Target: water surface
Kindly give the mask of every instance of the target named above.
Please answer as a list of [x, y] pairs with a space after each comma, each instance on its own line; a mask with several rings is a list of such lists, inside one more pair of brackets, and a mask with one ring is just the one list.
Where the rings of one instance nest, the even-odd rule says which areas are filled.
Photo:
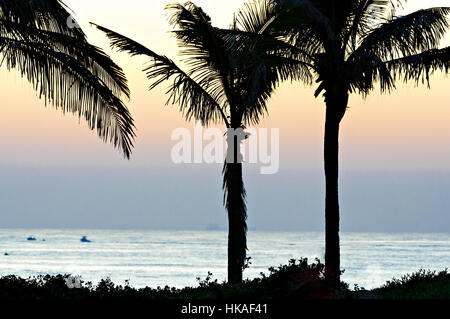
[[[127, 279], [132, 286], [139, 287], [173, 286], [180, 287], [197, 284], [197, 277], [205, 278], [209, 270], [219, 281], [226, 280], [227, 233], [222, 231], [135, 231], [113, 230], [38, 230], [0, 229], [0, 276], [14, 274], [26, 277], [41, 274], [54, 274], [67, 273], [81, 275], [83, 280], [97, 283], [100, 279], [109, 277], [117, 284], [124, 284]], [[366, 288], [373, 288], [379, 286], [388, 280], [422, 269], [442, 270], [450, 266], [450, 234], [424, 234], [342, 233], [342, 268], [346, 269], [342, 279], [352, 285], [356, 284]], [[248, 243], [252, 266], [244, 272], [245, 277], [252, 278], [259, 276], [260, 272], [267, 272], [268, 267], [286, 263], [292, 258], [307, 257], [311, 259], [318, 257], [323, 260], [324, 250], [324, 234], [319, 232], [304, 233], [282, 232], [260, 232], [250, 231]], [[85, 234], [92, 243], [82, 243], [80, 240]], [[27, 241], [28, 236], [34, 236], [37, 241]]]

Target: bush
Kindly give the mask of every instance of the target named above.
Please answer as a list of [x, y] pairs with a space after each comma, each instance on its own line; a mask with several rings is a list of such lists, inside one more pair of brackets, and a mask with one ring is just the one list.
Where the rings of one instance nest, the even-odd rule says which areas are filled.
[[262, 273], [259, 279], [246, 280], [241, 284], [233, 285], [211, 279], [213, 274], [209, 273], [205, 279], [198, 278], [199, 283], [198, 287], [188, 287], [180, 289], [165, 287], [134, 289], [127, 284], [124, 286], [116, 285], [109, 279], [102, 280], [95, 286], [90, 283], [80, 282], [80, 288], [70, 289], [67, 284], [70, 275], [44, 276], [31, 277], [26, 279], [15, 276], [0, 277], [0, 299], [24, 299], [43, 300], [47, 299], [70, 300], [88, 299], [92, 300], [131, 299], [135, 300], [184, 299], [212, 299], [216, 300], [233, 299], [258, 299], [303, 298], [330, 298], [336, 296], [333, 291], [327, 288], [323, 277], [324, 265], [317, 260], [309, 265], [307, 258], [299, 260], [290, 260], [288, 264], [270, 268], [268, 276]]
[[450, 273], [447, 269], [441, 272], [431, 271], [427, 271], [422, 269], [415, 273], [406, 275], [398, 279], [393, 279], [381, 287], [373, 290], [373, 292], [377, 298], [384, 299], [450, 299]]
[[123, 286], [114, 284], [110, 279], [101, 280], [95, 287], [91, 282], [77, 282], [77, 288], [69, 289], [68, 284], [71, 275], [43, 276], [32, 277], [25, 279], [13, 275], [0, 278], [0, 300], [59, 300], [66, 301], [89, 300], [95, 301], [102, 300], [131, 300], [135, 301], [150, 300], [213, 300], [217, 301], [230, 300], [265, 300], [350, 298], [351, 299], [450, 299], [450, 272], [446, 270], [441, 272], [435, 272], [423, 270], [389, 281], [381, 287], [373, 290], [367, 291], [356, 286], [354, 290], [350, 291], [347, 284], [341, 283], [340, 292], [329, 288], [324, 278], [324, 265], [317, 259], [312, 263], [308, 263], [308, 259], [293, 260], [287, 264], [269, 268], [269, 275], [261, 273], [260, 277], [252, 280], [246, 280], [241, 284], [219, 283], [217, 279], [213, 280], [212, 275], [209, 271], [205, 279], [197, 278], [199, 283], [197, 287], [188, 287], [181, 289], [168, 287], [146, 288], [137, 289], [129, 286], [128, 282]]

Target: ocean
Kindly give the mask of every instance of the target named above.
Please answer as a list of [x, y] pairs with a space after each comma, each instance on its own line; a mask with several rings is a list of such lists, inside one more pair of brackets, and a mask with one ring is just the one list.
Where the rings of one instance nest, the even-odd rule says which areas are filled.
[[[213, 279], [226, 280], [227, 248], [227, 233], [223, 231], [142, 231], [120, 230], [74, 230], [0, 229], [0, 276], [13, 274], [25, 277], [47, 274], [67, 274], [80, 275], [83, 281], [91, 281], [94, 285], [103, 278], [109, 277], [114, 283], [124, 285], [127, 280], [130, 285], [138, 288], [148, 286], [152, 287], [163, 286], [180, 287], [197, 285], [197, 277], [204, 279], [210, 271], [213, 275]], [[394, 277], [398, 278], [407, 273], [415, 272], [420, 269], [443, 270], [450, 267], [450, 234], [388, 233], [341, 233], [341, 264], [345, 272], [342, 279], [352, 286], [356, 284], [367, 289], [378, 287]], [[252, 258], [250, 268], [245, 270], [244, 277], [249, 278], [258, 277], [262, 271], [267, 274], [269, 267], [287, 263], [292, 258], [308, 257], [312, 262], [317, 257], [323, 260], [324, 250], [324, 233], [312, 232], [307, 233], [250, 231], [248, 235], [248, 256]], [[81, 237], [86, 236], [91, 242], [80, 242]], [[31, 241], [26, 239], [31, 235], [37, 240]]]

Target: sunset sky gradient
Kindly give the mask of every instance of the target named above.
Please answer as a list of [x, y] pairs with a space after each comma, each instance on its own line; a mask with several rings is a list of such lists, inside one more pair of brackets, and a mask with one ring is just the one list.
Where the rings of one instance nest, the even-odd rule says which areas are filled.
[[[0, 227], [163, 228], [203, 229], [208, 225], [217, 224], [220, 228], [226, 225], [226, 214], [221, 205], [220, 165], [188, 165], [176, 166], [170, 162], [170, 150], [174, 143], [170, 139], [172, 130], [179, 127], [192, 127], [194, 123], [186, 123], [175, 106], [166, 106], [165, 86], [149, 92], [149, 83], [142, 72], [146, 60], [111, 51], [103, 34], [88, 25], [91, 21], [117, 31], [134, 39], [154, 50], [177, 60], [177, 48], [164, 13], [165, 0], [65, 0], [75, 13], [90, 42], [102, 47], [123, 67], [128, 78], [132, 94], [128, 106], [136, 121], [137, 133], [136, 146], [131, 160], [127, 161], [109, 144], [103, 144], [84, 122], [69, 114], [65, 115], [39, 100], [29, 84], [14, 72], [7, 72], [4, 65], [0, 73], [0, 86], [3, 95], [0, 120], [0, 211]], [[350, 231], [450, 231], [448, 194], [450, 183], [450, 90], [448, 78], [442, 74], [432, 76], [431, 88], [398, 82], [398, 89], [391, 94], [381, 94], [376, 89], [365, 101], [361, 96], [353, 95], [341, 131], [341, 150], [343, 229]], [[322, 160], [324, 112], [323, 98], [313, 98], [314, 87], [286, 83], [279, 88], [269, 103], [269, 116], [261, 122], [260, 127], [279, 128], [281, 138], [280, 173], [273, 176], [257, 175], [258, 166], [246, 165], [245, 177], [249, 195], [249, 228], [283, 230], [321, 230], [323, 225], [323, 191]], [[225, 27], [245, 1], [239, 0], [203, 0], [194, 2], [211, 15], [215, 25]], [[407, 11], [419, 9], [424, 2], [428, 7], [448, 5], [448, 1], [410, 1], [406, 7]], [[442, 45], [450, 45], [449, 36]]]

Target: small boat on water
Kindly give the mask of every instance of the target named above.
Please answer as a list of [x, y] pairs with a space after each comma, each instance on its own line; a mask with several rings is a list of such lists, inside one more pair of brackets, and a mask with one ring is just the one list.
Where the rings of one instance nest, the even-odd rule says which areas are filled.
[[88, 240], [87, 237], [88, 236], [83, 236], [80, 240], [81, 242], [90, 243], [91, 241], [92, 240]]
[[9, 256], [9, 253], [5, 252], [4, 255], [5, 256]]
[[36, 238], [32, 236], [30, 236], [26, 239], [29, 241], [36, 241]]

